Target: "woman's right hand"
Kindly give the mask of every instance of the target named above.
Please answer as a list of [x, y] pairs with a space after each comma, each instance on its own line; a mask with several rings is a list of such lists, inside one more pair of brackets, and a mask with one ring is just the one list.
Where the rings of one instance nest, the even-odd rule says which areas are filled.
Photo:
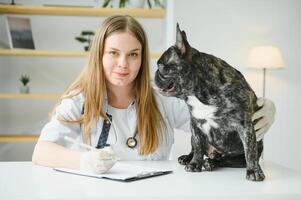
[[116, 162], [116, 157], [111, 147], [106, 147], [102, 149], [95, 149], [81, 153], [80, 160], [80, 170], [81, 170], [93, 173], [100, 174], [104, 173], [111, 169]]

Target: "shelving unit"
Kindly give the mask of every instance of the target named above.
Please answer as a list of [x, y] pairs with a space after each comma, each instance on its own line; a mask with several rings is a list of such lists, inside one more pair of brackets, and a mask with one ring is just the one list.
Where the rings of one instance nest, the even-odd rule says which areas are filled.
[[[8, 5], [0, 4], [0, 14], [10, 14], [33, 15], [42, 15], [65, 16], [101, 16], [106, 17], [115, 14], [127, 14], [139, 18], [158, 18], [156, 19], [164, 18], [166, 13], [165, 9], [146, 9], [112, 8], [77, 7], [49, 6], [40, 6], [18, 5]], [[16, 49], [0, 49], [0, 56], [15, 56], [38, 57], [86, 57], [88, 54], [88, 52], [80, 51], [70, 51], [38, 50]], [[22, 99], [45, 100], [54, 100], [59, 98], [61, 94], [39, 93], [26, 94], [8, 93], [0, 93], [0, 99]], [[38, 138], [38, 134], [0, 134], [0, 142], [35, 142]], [[161, 53], [159, 52], [151, 52], [150, 55], [151, 58], [156, 59], [160, 57]]]

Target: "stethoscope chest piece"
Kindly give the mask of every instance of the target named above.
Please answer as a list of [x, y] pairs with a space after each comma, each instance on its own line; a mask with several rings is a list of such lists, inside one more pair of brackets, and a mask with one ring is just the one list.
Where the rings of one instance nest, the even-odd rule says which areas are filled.
[[135, 137], [129, 137], [126, 142], [127, 146], [130, 148], [135, 148], [137, 145], [137, 141]]

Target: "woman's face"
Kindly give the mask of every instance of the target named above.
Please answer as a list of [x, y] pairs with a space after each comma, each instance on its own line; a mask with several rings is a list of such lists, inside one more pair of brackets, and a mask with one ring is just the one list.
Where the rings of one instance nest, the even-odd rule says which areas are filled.
[[141, 66], [142, 59], [142, 48], [140, 42], [131, 34], [127, 32], [117, 33], [113, 34], [105, 39], [104, 50], [103, 58], [102, 59], [106, 81], [109, 86], [120, 86], [125, 87], [123, 86], [129, 87], [128, 86], [132, 87], [134, 81], [138, 73]]

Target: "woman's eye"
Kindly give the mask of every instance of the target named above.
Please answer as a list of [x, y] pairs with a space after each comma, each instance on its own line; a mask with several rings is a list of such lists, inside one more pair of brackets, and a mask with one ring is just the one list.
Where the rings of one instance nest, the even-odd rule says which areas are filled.
[[109, 54], [113, 56], [116, 56], [117, 54], [117, 52], [115, 51], [109, 51]]
[[137, 57], [138, 55], [138, 53], [132, 52], [134, 53], [130, 53], [130, 57]]

